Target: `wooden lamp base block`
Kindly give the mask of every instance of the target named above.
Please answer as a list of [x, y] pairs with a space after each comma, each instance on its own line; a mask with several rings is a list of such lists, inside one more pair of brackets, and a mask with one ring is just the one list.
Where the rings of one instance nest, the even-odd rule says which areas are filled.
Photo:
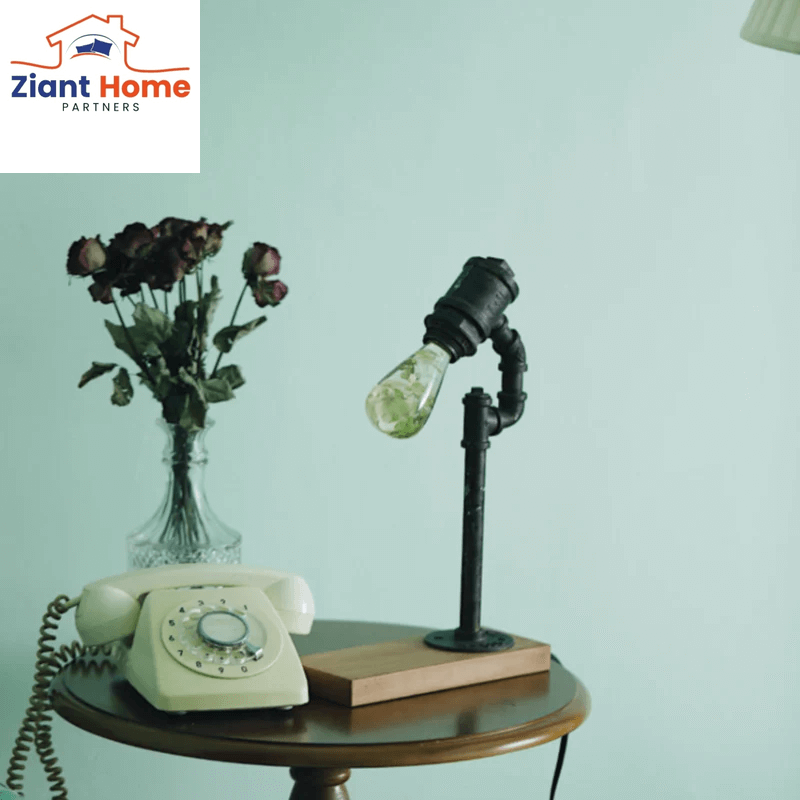
[[420, 636], [371, 645], [366, 645], [303, 656], [301, 660], [306, 673], [311, 694], [347, 706], [353, 707], [550, 670], [550, 645], [516, 636], [513, 648], [504, 651], [485, 653], [463, 653], [436, 649], [426, 645]]

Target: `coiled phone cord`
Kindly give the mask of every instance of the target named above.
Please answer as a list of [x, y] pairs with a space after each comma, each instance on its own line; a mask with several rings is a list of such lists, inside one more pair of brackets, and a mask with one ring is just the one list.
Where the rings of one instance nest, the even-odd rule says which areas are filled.
[[40, 628], [32, 692], [27, 710], [14, 745], [7, 773], [7, 785], [10, 790], [22, 793], [23, 774], [32, 742], [43, 766], [55, 800], [67, 800], [67, 790], [52, 745], [50, 724], [52, 705], [49, 693], [51, 681], [60, 669], [80, 656], [102, 654], [110, 657], [114, 649], [110, 646], [88, 647], [77, 640], [56, 650], [51, 644], [56, 638], [51, 632], [57, 629], [58, 623], [65, 612], [78, 604], [79, 598], [70, 599], [67, 595], [59, 595], [48, 606]]

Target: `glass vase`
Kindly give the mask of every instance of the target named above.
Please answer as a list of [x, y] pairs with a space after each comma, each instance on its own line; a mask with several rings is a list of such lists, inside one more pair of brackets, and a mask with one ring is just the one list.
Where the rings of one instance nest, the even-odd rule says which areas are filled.
[[208, 460], [205, 445], [205, 435], [213, 423], [208, 420], [205, 428], [189, 432], [181, 426], [159, 419], [158, 423], [166, 433], [168, 439], [163, 458], [168, 474], [168, 484], [163, 501], [150, 519], [127, 537], [128, 569], [132, 570], [169, 564], [188, 563], [241, 563], [241, 535], [220, 521], [209, 506], [204, 489], [205, 468]]

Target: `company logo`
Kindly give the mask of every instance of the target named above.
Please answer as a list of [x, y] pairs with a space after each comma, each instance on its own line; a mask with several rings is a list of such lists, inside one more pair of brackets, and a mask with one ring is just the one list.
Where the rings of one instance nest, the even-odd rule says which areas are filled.
[[[119, 52], [120, 48], [111, 37], [112, 32], [123, 45], [122, 56], [126, 69], [136, 72], [169, 72], [186, 70], [190, 67], [172, 67], [157, 69], [138, 69], [129, 63], [128, 47], [136, 47], [140, 37], [123, 26], [123, 15], [109, 15], [105, 18], [94, 14], [90, 14], [44, 37], [49, 46], [57, 48], [58, 62], [53, 65], [45, 65], [27, 61], [12, 61], [11, 63], [46, 69], [57, 69], [62, 66], [65, 50], [70, 58], [85, 55], [97, 55], [110, 59], [113, 47]], [[71, 36], [76, 36], [68, 44], [64, 45], [64, 40]], [[86, 28], [94, 28], [94, 32], [89, 32]]]
[[[110, 141], [130, 135], [131, 143], [139, 153], [143, 137], [158, 143], [159, 150], [172, 138], [178, 143], [196, 135], [193, 160], [198, 164], [196, 170], [170, 169], [164, 171], [197, 171], [199, 163], [199, 0], [115, 0], [115, 14], [74, 13], [82, 0], [38, 0], [12, 11], [12, 26], [0, 34], [0, 46], [4, 45], [0, 63], [6, 63], [6, 91], [0, 94], [0, 113], [7, 123], [2, 139], [14, 139], [18, 150], [32, 149], [47, 129], [48, 142], [63, 138], [71, 159], [76, 147], [68, 147], [67, 140], [86, 141], [96, 135], [94, 156], [107, 152], [110, 160], [115, 159]], [[101, 126], [91, 135], [80, 120], [88, 115], [105, 118]], [[63, 24], [45, 27], [41, 21], [60, 17]], [[151, 159], [146, 162], [142, 154], [142, 171], [153, 171]], [[13, 171], [54, 171], [50, 169], [8, 170]], [[141, 171], [126, 169], [121, 163], [118, 171]], [[92, 171], [117, 171], [103, 167]], [[5, 155], [0, 151], [0, 167]]]
[[[114, 33], [123, 45], [121, 62], [130, 73], [171, 73], [188, 71], [189, 67], [170, 67], [159, 69], [142, 69], [131, 66], [128, 59], [128, 48], [136, 46], [140, 37], [123, 26], [123, 15], [110, 15], [105, 19], [93, 14], [64, 27], [45, 37], [50, 47], [58, 47], [58, 63], [54, 65], [38, 64], [31, 61], [12, 60], [10, 64], [58, 71], [64, 63], [65, 57], [70, 60], [83, 57], [93, 57], [109, 61], [120, 54], [120, 48], [109, 34]], [[119, 76], [100, 75], [96, 82], [99, 98], [170, 97], [184, 98], [190, 94], [191, 86], [188, 80], [143, 80], [131, 79], [121, 82]], [[12, 98], [38, 97], [43, 98], [77, 98], [80, 85], [80, 97], [92, 98], [92, 78], [82, 74], [77, 81], [68, 79], [43, 78], [32, 72], [10, 76], [14, 83], [11, 93]], [[65, 102], [61, 104], [63, 111], [91, 110], [91, 105]], [[140, 106], [136, 103], [124, 109], [138, 111]], [[107, 26], [104, 32], [97, 32], [98, 26]], [[70, 41], [65, 41], [76, 34]]]

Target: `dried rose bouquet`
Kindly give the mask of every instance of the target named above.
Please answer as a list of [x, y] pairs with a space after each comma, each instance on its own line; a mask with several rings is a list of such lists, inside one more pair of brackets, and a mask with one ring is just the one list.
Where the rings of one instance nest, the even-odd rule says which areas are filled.
[[[245, 281], [229, 324], [214, 333], [212, 343], [219, 352], [210, 371], [206, 365], [207, 342], [212, 320], [222, 296], [216, 276], [211, 276], [208, 287], [204, 286], [204, 263], [222, 248], [223, 233], [232, 223], [219, 224], [168, 217], [151, 229], [139, 221], [128, 225], [105, 245], [98, 237], [78, 239], [70, 246], [67, 263], [68, 275], [91, 278], [89, 291], [94, 301], [114, 306], [119, 324], [104, 322], [116, 346], [135, 362], [139, 379], [161, 403], [164, 420], [190, 431], [205, 427], [208, 404], [232, 399], [244, 380], [240, 368], [234, 364], [219, 367], [223, 354], [229, 353], [236, 342], [267, 320], [263, 315], [241, 325], [235, 324], [236, 315], [248, 287], [258, 307], [277, 306], [288, 292], [286, 285], [273, 277], [279, 272], [281, 256], [276, 248], [257, 241], [243, 254], [242, 271]], [[134, 393], [128, 369], [115, 363], [94, 362], [81, 378], [78, 387], [116, 368], [111, 399], [116, 406], [128, 405]], [[122, 313], [123, 299], [130, 304], [132, 321], [126, 322]]]

